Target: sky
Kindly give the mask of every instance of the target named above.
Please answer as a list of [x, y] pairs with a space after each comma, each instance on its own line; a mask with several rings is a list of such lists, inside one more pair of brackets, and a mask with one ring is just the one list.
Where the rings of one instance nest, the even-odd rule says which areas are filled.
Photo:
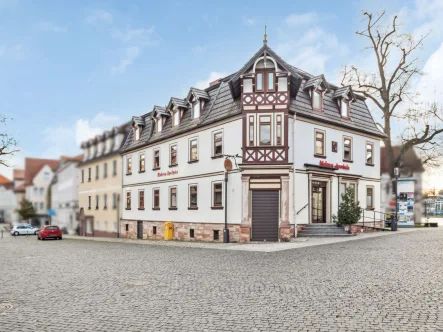
[[[418, 36], [431, 32], [418, 54], [426, 74], [414, 84], [423, 91], [422, 98], [443, 103], [442, 82], [443, 34], [443, 1], [433, 0], [412, 1], [382, 0], [340, 1], [241, 1], [49, 1], [0, 0], [0, 112], [10, 118], [6, 130], [17, 139], [20, 152], [8, 160], [11, 166], [22, 167], [25, 157], [57, 158], [61, 155], [75, 155], [81, 153], [80, 142], [105, 130], [130, 120], [133, 115], [139, 115], [151, 111], [154, 105], [166, 105], [172, 96], [184, 98], [191, 87], [206, 88], [211, 81], [237, 71], [262, 45], [265, 24], [267, 25], [268, 45], [288, 62], [314, 75], [324, 74], [328, 81], [339, 85], [342, 66], [349, 63], [368, 69], [370, 55], [363, 50], [365, 41], [354, 33], [361, 25], [362, 11], [379, 12], [385, 8], [388, 17], [398, 14], [404, 29]], [[425, 187], [437, 185], [443, 188], [443, 179], [435, 169], [425, 179]], [[11, 177], [13, 169], [0, 166], [0, 174]], [[376, 119], [381, 120], [377, 110], [370, 106]]]

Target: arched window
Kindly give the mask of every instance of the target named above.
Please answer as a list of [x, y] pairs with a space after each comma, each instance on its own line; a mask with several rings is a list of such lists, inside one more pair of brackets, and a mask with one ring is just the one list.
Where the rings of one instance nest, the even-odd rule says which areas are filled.
[[276, 65], [272, 58], [267, 57], [265, 63], [265, 59], [263, 58], [257, 61], [254, 66], [255, 76], [255, 91], [260, 92], [271, 92], [275, 91], [275, 82], [276, 78], [275, 75], [276, 69]]

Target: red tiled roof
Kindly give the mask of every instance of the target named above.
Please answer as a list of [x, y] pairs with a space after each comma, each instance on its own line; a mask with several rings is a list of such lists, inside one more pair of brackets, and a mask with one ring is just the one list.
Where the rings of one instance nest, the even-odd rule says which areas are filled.
[[13, 169], [13, 179], [16, 180], [24, 180], [25, 172], [23, 169]]
[[25, 188], [24, 183], [18, 186], [13, 190], [16, 192], [24, 192], [25, 190]]
[[12, 184], [12, 181], [5, 177], [6, 176], [0, 175], [0, 186], [8, 186]]
[[25, 160], [25, 186], [27, 185], [31, 185], [33, 180], [33, 179], [44, 166], [47, 165], [54, 171], [58, 168], [59, 162], [58, 160], [49, 159], [27, 158]]
[[[403, 162], [402, 169], [407, 169], [413, 172], [423, 172], [425, 171], [423, 167], [422, 163], [419, 157], [415, 153], [414, 149], [409, 149], [403, 154], [402, 161]], [[385, 147], [381, 147], [380, 170], [381, 174], [385, 173], [389, 173], [389, 167], [387, 157], [387, 150]], [[393, 146], [393, 152], [394, 158], [397, 158], [400, 152], [401, 146]]]
[[71, 157], [67, 156], [61, 156], [61, 159], [63, 162], [70, 161], [80, 162], [83, 161], [83, 154], [82, 154], [75, 156]]

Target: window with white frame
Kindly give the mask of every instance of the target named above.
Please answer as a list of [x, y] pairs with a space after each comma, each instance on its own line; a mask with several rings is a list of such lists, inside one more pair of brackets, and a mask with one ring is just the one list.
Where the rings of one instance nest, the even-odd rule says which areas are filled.
[[213, 135], [213, 156], [222, 156], [223, 154], [223, 132], [219, 131], [221, 132], [215, 132]]
[[139, 172], [145, 172], [145, 153], [141, 153], [139, 156]]
[[198, 189], [197, 184], [193, 184], [189, 185], [189, 207], [190, 209], [194, 209], [198, 208]]
[[352, 161], [352, 139], [353, 138], [344, 136], [343, 139], [343, 160], [346, 161]]
[[373, 156], [374, 150], [374, 144], [370, 142], [366, 142], [366, 164], [371, 166], [374, 165], [374, 154]]
[[265, 116], [259, 116], [259, 144], [262, 145], [270, 145], [271, 143], [271, 118], [270, 114]]
[[200, 117], [200, 102], [201, 101], [197, 100], [192, 104], [192, 119], [196, 119]]
[[216, 182], [212, 183], [212, 207], [215, 208], [219, 208], [223, 207], [223, 183], [221, 182]]
[[326, 135], [325, 131], [319, 130], [320, 129], [315, 129], [315, 151], [314, 155], [317, 156], [321, 157], [325, 157], [325, 147]]
[[154, 151], [153, 149], [153, 168], [155, 169], [159, 169], [160, 167], [160, 151], [159, 149], [155, 149]]
[[254, 138], [255, 133], [254, 116], [249, 116], [249, 146], [254, 146], [255, 139]]
[[180, 123], [180, 111], [178, 110], [173, 113], [173, 126], [178, 126]]
[[315, 89], [315, 90], [312, 91], [312, 105], [313, 109], [318, 111], [322, 111], [323, 107], [323, 92]]
[[282, 145], [282, 115], [277, 115], [276, 118], [276, 145]]
[[132, 192], [128, 191], [126, 193], [126, 209], [129, 210], [131, 209], [131, 193]]
[[177, 187], [175, 186], [169, 188], [169, 208], [172, 209], [177, 209]]
[[133, 174], [132, 173], [132, 157], [127, 157], [127, 175]]
[[369, 209], [374, 209], [374, 187], [372, 186], [367, 186], [366, 189], [366, 208]]
[[343, 201], [342, 200], [342, 195], [344, 195], [345, 194], [347, 189], [350, 187], [354, 197], [354, 201], [358, 200], [357, 199], [357, 193], [356, 191], [357, 183], [352, 181], [341, 181], [339, 187], [339, 202]]
[[191, 162], [194, 161], [198, 161], [198, 142], [197, 138], [192, 138], [194, 139], [190, 139], [189, 144], [189, 159]]
[[138, 141], [140, 138], [140, 131], [141, 131], [139, 126], [135, 126], [134, 131], [134, 137], [135, 141]]
[[177, 161], [177, 144], [172, 144], [174, 145], [170, 145], [170, 166], [176, 166], [178, 164]]
[[341, 114], [342, 118], [344, 118], [348, 119], [349, 117], [349, 113], [350, 103], [348, 99], [342, 98], [341, 101]]

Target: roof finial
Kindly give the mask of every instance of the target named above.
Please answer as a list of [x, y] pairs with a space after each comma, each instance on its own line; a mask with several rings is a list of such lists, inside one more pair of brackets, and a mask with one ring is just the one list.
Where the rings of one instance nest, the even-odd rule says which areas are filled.
[[266, 33], [267, 29], [267, 25], [265, 23], [265, 31], [263, 43], [264, 46], [267, 46], [267, 34]]

